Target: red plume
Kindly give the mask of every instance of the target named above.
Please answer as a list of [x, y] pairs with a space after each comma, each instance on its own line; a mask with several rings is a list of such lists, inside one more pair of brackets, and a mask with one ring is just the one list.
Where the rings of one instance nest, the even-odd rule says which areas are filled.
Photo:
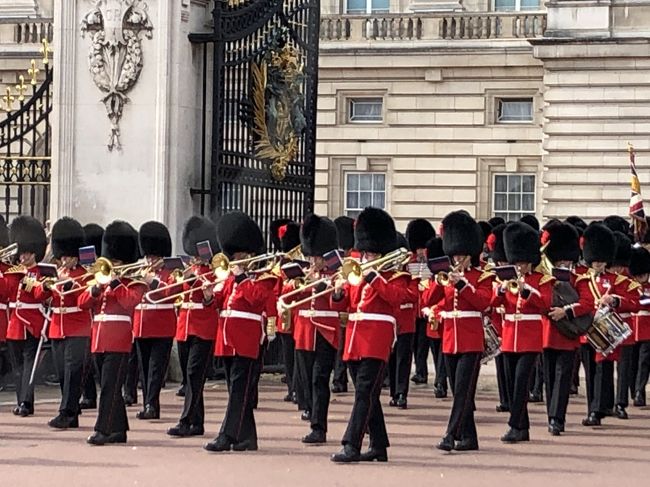
[[438, 228], [438, 233], [441, 238], [444, 234], [444, 227], [442, 223], [441, 222]]
[[288, 225], [286, 224], [281, 226], [278, 229], [278, 237], [280, 240], [283, 239], [288, 229]]
[[493, 253], [496, 247], [496, 242], [497, 238], [495, 234], [493, 233], [492, 233], [488, 236], [487, 243], [488, 250]]
[[551, 239], [551, 237], [548, 231], [546, 230], [542, 233], [541, 238], [541, 242], [542, 246], [546, 245]]
[[585, 240], [584, 236], [581, 236], [579, 242], [580, 249], [583, 250], [585, 245]]

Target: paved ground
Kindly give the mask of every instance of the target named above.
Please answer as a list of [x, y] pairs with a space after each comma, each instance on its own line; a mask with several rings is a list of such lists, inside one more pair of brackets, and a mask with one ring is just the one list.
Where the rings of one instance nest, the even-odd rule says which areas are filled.
[[284, 390], [277, 377], [267, 376], [262, 379], [260, 408], [256, 414], [261, 451], [250, 453], [207, 454], [200, 446], [215, 434], [223, 414], [226, 396], [223, 383], [209, 383], [207, 395], [207, 435], [203, 438], [170, 440], [163, 431], [175, 422], [182, 402], [168, 389], [163, 396], [162, 420], [152, 422], [140, 422], [134, 418], [137, 408], [129, 408], [131, 427], [128, 446], [89, 447], [83, 440], [92, 432], [93, 412], [82, 415], [80, 429], [62, 432], [50, 431], [45, 423], [55, 412], [56, 388], [45, 388], [37, 392], [46, 402], [37, 405], [36, 416], [24, 419], [16, 418], [10, 414], [11, 393], [0, 393], [0, 486], [186, 486], [331, 486], [342, 485], [351, 486], [498, 485], [517, 484], [579, 487], [645, 485], [650, 477], [650, 409], [630, 408], [630, 421], [607, 418], [602, 428], [584, 428], [578, 424], [584, 413], [584, 397], [572, 398], [566, 435], [555, 439], [545, 431], [544, 405], [531, 405], [532, 440], [529, 444], [503, 445], [498, 438], [505, 431], [506, 415], [495, 413], [496, 396], [493, 378], [488, 374], [482, 378], [478, 400], [478, 427], [481, 451], [447, 454], [432, 448], [445, 430], [450, 401], [433, 399], [431, 386], [413, 388], [407, 411], [398, 411], [385, 407], [391, 444], [389, 464], [333, 465], [328, 456], [339, 449], [338, 441], [343, 433], [351, 405], [352, 394], [334, 395], [331, 411], [329, 444], [318, 447], [303, 446], [298, 439], [309, 431], [293, 407], [281, 401]]

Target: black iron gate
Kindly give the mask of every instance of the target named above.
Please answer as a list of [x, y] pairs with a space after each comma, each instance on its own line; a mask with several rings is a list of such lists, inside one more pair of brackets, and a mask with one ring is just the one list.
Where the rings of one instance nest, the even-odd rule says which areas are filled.
[[[4, 205], [0, 205], [0, 212], [7, 222], [17, 215], [30, 214], [45, 223], [48, 216], [49, 207], [51, 154], [51, 135], [50, 117], [52, 109], [52, 71], [48, 58], [50, 50], [48, 41], [43, 39], [43, 59], [39, 61], [32, 60], [26, 72], [18, 77], [18, 84], [6, 88], [0, 99], [5, 116], [0, 117], [0, 194], [4, 201]], [[45, 79], [39, 83], [42, 73]]]
[[[216, 2], [214, 13], [214, 32], [207, 34], [191, 34], [190, 41], [203, 44], [204, 69], [203, 96], [204, 103], [202, 187], [191, 191], [192, 195], [200, 197], [201, 211], [215, 218], [229, 210], [240, 209], [256, 220], [267, 236], [270, 221], [277, 218], [291, 218], [299, 222], [306, 212], [313, 211], [318, 53], [320, 7], [318, 0], [229, 0]], [[212, 77], [212, 118], [207, 120], [208, 81]], [[213, 67], [211, 76], [207, 69], [208, 47], [213, 51]], [[206, 159], [209, 136], [211, 139], [211, 156], [208, 168]]]

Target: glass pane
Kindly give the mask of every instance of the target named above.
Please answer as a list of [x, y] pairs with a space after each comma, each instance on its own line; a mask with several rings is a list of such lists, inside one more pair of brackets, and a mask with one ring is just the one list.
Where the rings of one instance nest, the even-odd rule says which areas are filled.
[[507, 195], [505, 194], [496, 194], [494, 198], [495, 210], [496, 211], [500, 211], [507, 210]]
[[356, 13], [366, 13], [366, 0], [347, 0], [346, 5], [346, 12], [351, 14]]
[[522, 197], [522, 208], [520, 208], [524, 211], [530, 212], [534, 212], [534, 195], [532, 194], [523, 194]]
[[495, 0], [495, 10], [498, 11], [511, 10], [515, 10], [516, 8], [516, 0]]
[[350, 100], [350, 121], [382, 121], [382, 112], [383, 100], [380, 98], [368, 98], [366, 99], [361, 98]]
[[389, 7], [390, 1], [388, 0], [369, 0], [371, 1], [371, 5], [372, 13], [385, 13], [389, 12]]
[[359, 215], [360, 211], [358, 210], [347, 210], [346, 213], [348, 217], [355, 218]]
[[512, 176], [508, 176], [508, 192], [520, 192], [521, 190], [521, 176], [515, 175], [510, 175]]
[[348, 192], [347, 195], [346, 207], [349, 208], [359, 208], [358, 201], [358, 193], [354, 192]]
[[493, 215], [496, 217], [500, 217], [507, 221], [508, 219], [508, 214], [503, 212], [497, 212]]
[[502, 175], [498, 175], [496, 176], [495, 177], [495, 191], [503, 193], [507, 191], [507, 176]]
[[364, 208], [368, 206], [371, 206], [372, 202], [372, 193], [370, 192], [360, 192], [359, 195], [359, 204], [358, 208]]
[[383, 174], [374, 174], [373, 177], [373, 190], [380, 191], [384, 191], [385, 189], [385, 175]]
[[535, 191], [535, 177], [533, 176], [522, 176], [522, 190], [523, 192], [534, 193]]
[[503, 99], [499, 101], [499, 106], [498, 121], [532, 121], [532, 99], [523, 99], [519, 100], [511, 99]]
[[519, 194], [511, 194], [509, 195], [508, 196], [508, 210], [520, 210], [520, 198], [521, 198]]
[[372, 206], [383, 209], [385, 208], [385, 193], [381, 192], [376, 192], [378, 193], [373, 193]]
[[359, 188], [359, 175], [357, 174], [348, 174], [347, 177], [347, 190], [350, 191], [357, 191]]
[[359, 176], [360, 188], [361, 190], [365, 190], [368, 191], [372, 189], [372, 175], [370, 174], [363, 174]]
[[539, 10], [539, 6], [540, 2], [539, 0], [520, 0], [521, 6], [521, 10]]

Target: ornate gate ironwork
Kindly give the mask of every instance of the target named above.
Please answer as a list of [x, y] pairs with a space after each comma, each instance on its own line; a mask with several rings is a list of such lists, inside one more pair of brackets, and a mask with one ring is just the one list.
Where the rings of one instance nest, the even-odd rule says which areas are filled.
[[45, 78], [39, 87], [37, 79], [39, 71], [37, 60], [32, 60], [26, 75], [20, 75], [18, 86], [7, 88], [0, 98], [6, 117], [0, 120], [0, 194], [4, 199], [4, 205], [0, 207], [0, 212], [8, 222], [16, 215], [29, 214], [44, 222], [48, 218], [51, 161], [50, 116], [52, 109], [52, 70], [49, 63], [48, 56], [50, 51], [48, 41], [44, 40], [41, 50], [43, 67]]
[[[266, 236], [271, 219], [290, 218], [300, 222], [305, 212], [313, 211], [319, 28], [320, 8], [318, 0], [227, 0], [215, 2], [213, 33], [189, 35], [192, 42], [205, 44], [203, 67], [207, 66], [207, 45], [213, 47], [211, 145], [211, 159], [209, 171], [202, 167], [202, 188], [191, 190], [192, 195], [201, 196], [201, 209], [205, 213], [205, 200], [207, 195], [209, 215], [216, 217], [230, 210], [239, 209], [247, 213], [259, 223]], [[205, 154], [208, 122], [204, 120], [202, 139]], [[204, 78], [204, 118], [206, 115], [207, 84]]]

